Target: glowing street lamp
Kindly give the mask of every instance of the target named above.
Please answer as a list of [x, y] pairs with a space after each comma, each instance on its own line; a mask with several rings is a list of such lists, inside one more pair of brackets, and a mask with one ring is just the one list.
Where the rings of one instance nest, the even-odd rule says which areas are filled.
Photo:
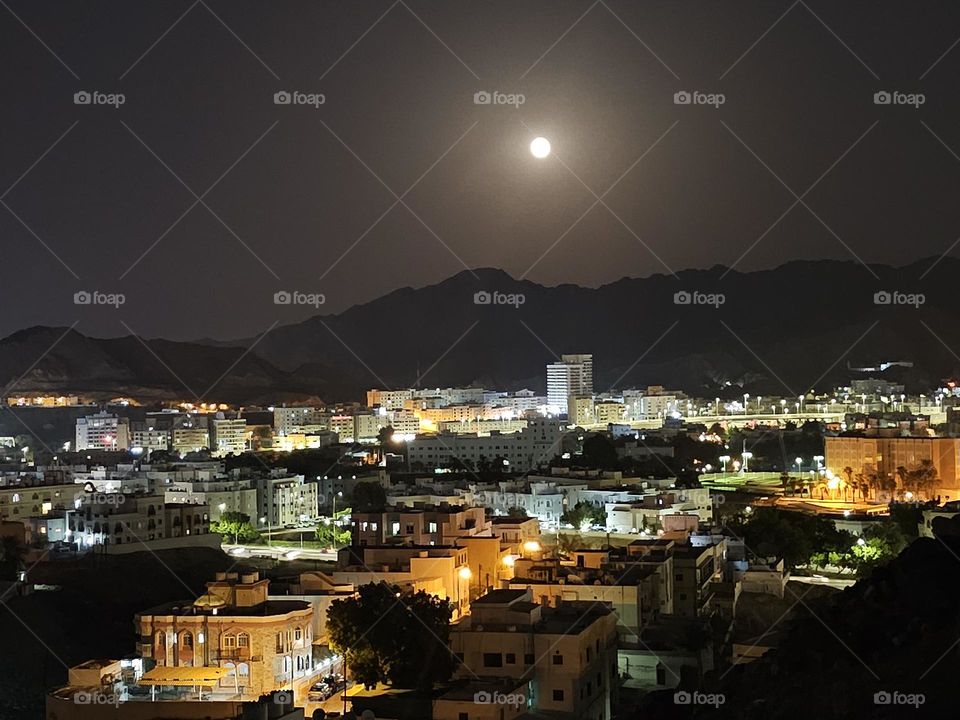
[[727, 473], [727, 464], [731, 458], [729, 455], [723, 455], [718, 457], [718, 460], [722, 463], [722, 467], [723, 473]]
[[741, 455], [743, 460], [742, 471], [745, 474], [748, 470], [748, 463], [749, 459], [753, 457], [753, 453], [748, 451], [741, 452]]

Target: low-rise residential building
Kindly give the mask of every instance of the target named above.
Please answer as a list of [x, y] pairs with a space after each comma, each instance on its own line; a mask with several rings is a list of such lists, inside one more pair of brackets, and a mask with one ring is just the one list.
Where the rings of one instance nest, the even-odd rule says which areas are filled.
[[111, 553], [134, 552], [150, 548], [174, 547], [192, 544], [219, 546], [219, 536], [209, 534], [209, 506], [197, 504], [167, 504], [163, 495], [88, 492], [75, 499], [75, 507], [66, 511], [67, 540], [82, 549], [97, 545], [104, 546], [104, 551]]
[[451, 627], [450, 640], [452, 650], [460, 661], [458, 676], [484, 680], [527, 680], [529, 709], [559, 718], [608, 720], [618, 695], [616, 616], [605, 603], [572, 601], [563, 602], [557, 607], [545, 607], [533, 601], [532, 592], [522, 589], [494, 590], [474, 601], [470, 614]]
[[263, 518], [263, 523], [271, 527], [282, 527], [300, 524], [318, 517], [319, 507], [318, 483], [305, 481], [304, 475], [292, 475], [281, 469], [276, 469], [265, 475], [256, 476], [252, 481], [257, 489], [259, 506], [258, 518]]
[[370, 545], [363, 546], [353, 545], [341, 549], [338, 554], [338, 568], [331, 576], [335, 582], [357, 586], [371, 583], [386, 582], [414, 592], [422, 591], [450, 601], [454, 608], [454, 617], [459, 617], [469, 611], [471, 586], [473, 575], [469, 565], [467, 548], [456, 546]]
[[421, 435], [407, 444], [410, 462], [430, 468], [440, 467], [455, 460], [468, 461], [476, 465], [483, 462], [506, 461], [505, 468], [521, 471], [529, 470], [563, 453], [563, 440], [567, 432], [565, 423], [543, 418], [532, 419], [521, 431], [504, 435], [494, 431], [487, 436], [446, 433], [438, 435]]
[[313, 629], [313, 609], [310, 603], [298, 600], [268, 598], [269, 580], [260, 578], [255, 569], [240, 572], [218, 573], [214, 581], [207, 583], [207, 593], [192, 601], [168, 603], [139, 613], [135, 620], [139, 638], [139, 655], [156, 668], [218, 668], [224, 671], [213, 691], [246, 699], [256, 699], [275, 690], [309, 686], [308, 681], [315, 673], [312, 651]]

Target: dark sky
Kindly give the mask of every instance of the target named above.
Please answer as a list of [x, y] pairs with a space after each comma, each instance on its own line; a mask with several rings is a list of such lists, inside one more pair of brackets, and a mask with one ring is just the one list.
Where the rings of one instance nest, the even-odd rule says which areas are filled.
[[[100, 2], [5, 0], [0, 4], [0, 124], [0, 239], [4, 269], [0, 293], [0, 335], [35, 324], [70, 325], [93, 335], [140, 334], [178, 339], [242, 337], [311, 315], [312, 309], [276, 306], [272, 294], [282, 289], [324, 293], [331, 313], [402, 287], [431, 284], [469, 267], [494, 266], [545, 284], [599, 285], [619, 278], [734, 263], [742, 270], [769, 268], [793, 258], [837, 258], [900, 264], [944, 253], [960, 235], [960, 108], [956, 84], [960, 63], [960, 7], [954, 2], [658, 2], [590, 1], [407, 2]], [[74, 305], [78, 289], [124, 293], [127, 302], [119, 310]], [[125, 94], [122, 107], [75, 105], [72, 96], [82, 90]], [[273, 104], [275, 91], [325, 94], [320, 108]], [[524, 94], [520, 108], [474, 104], [479, 90]], [[721, 107], [674, 104], [675, 92], [723, 93]], [[874, 92], [923, 93], [924, 105], [876, 105]], [[536, 161], [526, 148], [536, 134], [550, 138], [555, 155]]]

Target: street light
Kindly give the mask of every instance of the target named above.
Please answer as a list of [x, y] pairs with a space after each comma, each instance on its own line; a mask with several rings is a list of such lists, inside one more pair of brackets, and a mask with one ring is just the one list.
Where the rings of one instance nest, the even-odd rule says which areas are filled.
[[718, 459], [722, 464], [723, 473], [727, 473], [727, 464], [731, 459], [729, 455], [723, 455], [718, 457]]
[[748, 460], [753, 457], [753, 452], [745, 451], [741, 453], [743, 461], [742, 472], [745, 473], [748, 471]]
[[797, 467], [798, 473], [798, 474], [801, 473], [802, 458], [798, 456], [798, 457], [795, 458], [795, 463]]

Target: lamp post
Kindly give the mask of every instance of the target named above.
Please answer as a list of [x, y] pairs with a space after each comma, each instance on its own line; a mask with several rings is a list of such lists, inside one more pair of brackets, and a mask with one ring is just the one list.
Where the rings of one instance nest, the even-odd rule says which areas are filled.
[[331, 520], [333, 528], [333, 547], [334, 551], [338, 551], [337, 544], [337, 532], [336, 511], [335, 509], [337, 496], [342, 498], [343, 494], [341, 490], [332, 496], [332, 516]]

